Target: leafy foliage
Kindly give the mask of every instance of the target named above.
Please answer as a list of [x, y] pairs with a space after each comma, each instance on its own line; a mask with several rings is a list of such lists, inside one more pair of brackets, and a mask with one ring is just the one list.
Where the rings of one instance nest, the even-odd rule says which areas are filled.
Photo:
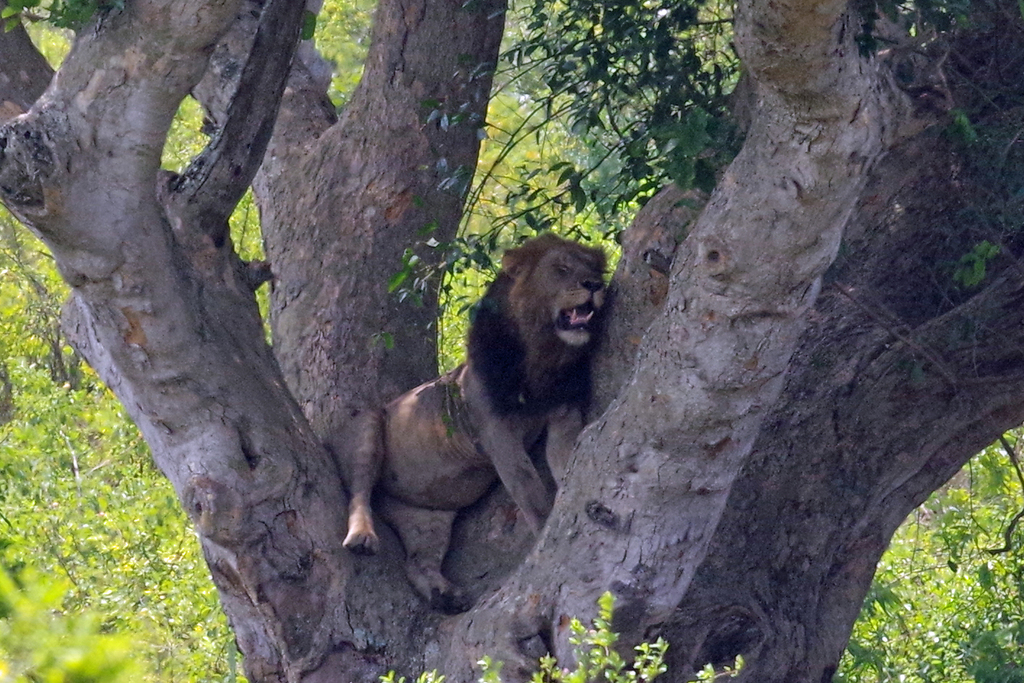
[[953, 280], [965, 288], [970, 289], [977, 287], [985, 280], [988, 262], [997, 256], [1000, 252], [1000, 247], [985, 240], [976, 245], [973, 249], [961, 258], [953, 275]]
[[59, 613], [66, 586], [58, 581], [24, 570], [13, 575], [0, 570], [0, 680], [31, 683], [62, 683], [69, 680], [78, 683], [104, 683], [131, 682], [138, 675], [131, 640], [128, 636], [103, 633], [100, 617], [95, 612], [83, 612], [67, 615]]
[[[612, 252], [617, 236], [644, 202], [666, 183], [710, 188], [719, 170], [735, 153], [740, 138], [727, 113], [728, 94], [737, 80], [738, 62], [731, 48], [731, 4], [709, 0], [591, 3], [580, 0], [552, 3], [538, 0], [515, 7], [507, 19], [507, 44], [497, 72], [476, 176], [470, 184], [461, 235], [450, 242], [438, 243], [425, 225], [425, 242], [440, 254], [437, 267], [428, 270], [406, 258], [393, 281], [397, 295], [416, 298], [418, 290], [441, 281], [442, 312], [439, 328], [442, 368], [460, 361], [466, 311], [496, 270], [492, 255], [542, 231], [551, 230], [570, 238], [601, 243]], [[455, 168], [442, 182], [461, 189], [465, 181]]]
[[[636, 655], [632, 663], [628, 663], [615, 648], [619, 636], [611, 628], [615, 598], [610, 593], [604, 593], [598, 601], [598, 614], [591, 629], [586, 627], [575, 617], [570, 623], [571, 636], [569, 640], [574, 646], [576, 665], [573, 670], [559, 669], [556, 660], [549, 655], [541, 658], [540, 669], [531, 679], [533, 683], [588, 683], [592, 681], [606, 681], [610, 683], [645, 683], [655, 679], [667, 670], [663, 660], [669, 643], [660, 638], [653, 643], [642, 643], [635, 647]], [[487, 678], [488, 666], [484, 666], [484, 681], [490, 683]]]
[[47, 0], [7, 0], [6, 5], [0, 13], [0, 18], [4, 19], [7, 27], [22, 18], [37, 20], [44, 20], [58, 28], [79, 30], [96, 12], [123, 8], [125, 0]]
[[1019, 519], [1024, 501], [1024, 481], [1018, 461], [1019, 434], [1009, 436], [1005, 442], [1013, 456], [1009, 463], [1004, 443], [995, 444], [979, 455], [945, 488], [936, 493], [899, 531], [881, 562], [836, 680], [851, 683], [894, 681], [909, 683], [1018, 683], [1024, 681], [1024, 540], [1014, 521]]
[[313, 38], [318, 50], [334, 67], [330, 89], [328, 94], [334, 104], [340, 108], [344, 106], [359, 80], [369, 42], [372, 11], [376, 4], [375, 0], [327, 0], [318, 14]]
[[506, 202], [523, 206], [512, 215], [535, 230], [547, 229], [560, 211], [570, 208], [578, 215], [589, 207], [605, 218], [641, 202], [671, 180], [683, 187], [713, 187], [717, 170], [732, 157], [738, 139], [728, 122], [726, 93], [736, 84], [738, 63], [731, 49], [731, 5], [699, 0], [671, 3], [657, 1], [593, 3], [580, 0], [552, 3], [536, 0], [512, 21], [513, 42], [502, 58], [510, 67], [499, 75], [505, 89], [514, 91], [522, 107], [521, 121], [512, 128], [499, 131], [506, 147], [538, 135], [555, 120], [559, 122], [571, 153], [547, 159], [518, 174], [520, 179], [507, 187]]
[[[614, 648], [620, 636], [611, 629], [615, 597], [610, 593], [605, 593], [598, 599], [598, 614], [589, 629], [577, 618], [572, 619], [569, 626], [573, 635], [569, 638], [576, 662], [574, 669], [560, 668], [552, 656], [546, 655], [539, 660], [539, 669], [531, 679], [532, 683], [588, 683], [600, 681], [607, 683], [649, 683], [667, 671], [663, 660], [669, 644], [659, 637], [654, 643], [643, 643], [635, 647], [636, 656], [630, 663]], [[481, 669], [480, 683], [501, 683], [502, 663], [486, 655], [478, 664]], [[441, 683], [446, 679], [434, 671], [423, 673], [416, 679], [416, 683]], [[405, 678], [390, 672], [379, 680], [383, 683], [405, 683]]]

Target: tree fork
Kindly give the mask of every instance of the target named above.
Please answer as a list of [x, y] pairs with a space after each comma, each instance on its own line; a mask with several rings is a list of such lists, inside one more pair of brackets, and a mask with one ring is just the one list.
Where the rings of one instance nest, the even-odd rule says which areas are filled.
[[[738, 6], [736, 24], [737, 48], [757, 83], [761, 107], [746, 142], [679, 250], [672, 270], [665, 306], [650, 328], [640, 348], [636, 371], [610, 409], [582, 434], [572, 468], [537, 545], [508, 583], [462, 619], [455, 636], [452, 675], [458, 680], [470, 678], [463, 665], [487, 654], [504, 661], [514, 680], [526, 680], [534, 664], [522, 645], [540, 637], [559, 659], [571, 660], [566, 619], [591, 616], [599, 594], [610, 590], [618, 599], [617, 627], [627, 644], [637, 643], [672, 616], [708, 546], [730, 488], [782, 386], [782, 378], [803, 326], [802, 316], [816, 298], [821, 276], [834, 257], [844, 228], [873, 163], [894, 143], [911, 132], [909, 104], [876, 61], [860, 56], [853, 39], [855, 20], [843, 2], [771, 4], [752, 1]], [[608, 511], [599, 523], [586, 514], [595, 504]]]
[[[821, 501], [868, 491], [829, 521], [846, 534], [832, 554], [812, 552], [814, 542], [785, 544], [820, 512], [820, 500], [759, 496], [765, 487], [740, 464], [763, 472], [767, 487], [789, 491], [802, 472], [793, 445], [775, 428], [783, 403], [775, 398], [795, 346], [797, 367], [809, 367], [800, 345], [801, 313], [810, 306], [868, 167], [907, 131], [915, 106], [892, 94], [881, 59], [858, 58], [851, 40], [857, 22], [843, 17], [840, 2], [783, 7], [779, 17], [752, 0], [740, 8], [738, 43], [758, 79], [764, 112], [739, 160], [685, 243], [648, 254], [653, 289], [646, 292], [663, 303], [647, 342], [639, 347], [639, 374], [588, 436], [549, 529], [511, 585], [458, 622], [444, 622], [413, 598], [399, 575], [392, 542], [380, 558], [352, 563], [339, 546], [345, 507], [334, 464], [318, 443], [325, 436], [342, 458], [352, 414], [431, 375], [432, 347], [422, 342], [422, 321], [433, 315], [396, 305], [382, 285], [419, 229], [436, 218], [439, 238], [452, 234], [463, 197], [436, 191], [441, 158], [456, 166], [476, 163], [476, 130], [429, 127], [424, 102], [483, 111], [490, 77], [460, 69], [454, 56], [473, 53], [480, 65], [496, 52], [500, 36], [500, 6], [468, 14], [462, 3], [384, 3], [379, 14], [366, 80], [336, 127], [332, 108], [303, 64], [294, 70], [271, 150], [256, 185], [275, 269], [274, 336], [288, 383], [313, 426], [306, 424], [266, 348], [251, 295], [252, 278], [223, 239], [225, 210], [238, 190], [228, 179], [168, 186], [169, 207], [156, 201], [158, 151], [171, 111], [202, 70], [206, 52], [238, 8], [216, 3], [216, 28], [191, 29], [172, 50], [123, 49], [148, 31], [122, 31], [128, 14], [146, 15], [140, 21], [164, 21], [165, 7], [135, 2], [126, 14], [107, 15], [101, 30], [81, 39], [49, 101], [1, 130], [0, 183], [5, 201], [53, 245], [63, 272], [77, 288], [68, 321], [78, 340], [139, 422], [204, 538], [202, 544], [255, 680], [369, 680], [390, 666], [408, 673], [455, 661], [453, 680], [471, 680], [468, 667], [479, 653], [509, 660], [508, 673], [524, 674], [539, 643], [566, 655], [563, 615], [588, 617], [595, 597], [606, 588], [618, 593], [619, 625], [630, 643], [666, 625], [689, 659], [756, 650], [748, 676], [779, 672], [780, 680], [818, 680], [830, 673], [852, 619], [850, 610], [899, 514], [1007, 420], [1020, 420], [1014, 389], [994, 375], [972, 374], [972, 359], [937, 343], [954, 324], [953, 317], [905, 333], [882, 330], [854, 301], [871, 306], [860, 279], [842, 276], [853, 296], [829, 288], [817, 308], [869, 330], [850, 354], [863, 360], [859, 387], [842, 383], [843, 369], [791, 378], [789, 391], [823, 385], [849, 412], [805, 414], [809, 426], [834, 427], [838, 446], [806, 454], [838, 462], [837, 468], [805, 466]], [[872, 436], [858, 427], [857, 410], [877, 404], [921, 419], [891, 434], [922, 449], [891, 460], [892, 469], [856, 473], [857, 459], [847, 457]], [[925, 348], [949, 371], [926, 375], [951, 414], [916, 412], [911, 391], [887, 372]], [[727, 507], [715, 539], [736, 536], [748, 515], [779, 522], [759, 566], [740, 565], [711, 537], [720, 508]], [[1021, 296], [1010, 274], [961, 313], [986, 321], [989, 309], [1016, 325], [1011, 305]], [[172, 94], [136, 91], [146, 59], [166, 58]], [[747, 591], [728, 592], [711, 580], [748, 566], [757, 577]], [[790, 592], [767, 621], [748, 607], [772, 592]], [[785, 570], [827, 590], [808, 590], [804, 597], [794, 584], [764, 585]], [[993, 368], [1015, 367], [1020, 359], [978, 347]], [[816, 319], [804, 342], [844, 338]], [[366, 343], [373, 332], [395, 331], [396, 351]], [[967, 435], [955, 443], [929, 426], [936, 420]], [[481, 592], [501, 579], [489, 570], [471, 574]], [[736, 628], [708, 629], [684, 616], [707, 613], [717, 624]], [[90, 127], [90, 116], [110, 102], [104, 124]], [[800, 556], [827, 559], [800, 574]], [[450, 52], [425, 51], [441, 35]], [[215, 118], [219, 129], [243, 120], [226, 115]], [[778, 513], [788, 505], [806, 518], [788, 519]], [[774, 463], [785, 463], [784, 478], [770, 478]], [[126, 111], [127, 129], [107, 125]], [[266, 130], [249, 127], [222, 143]], [[706, 566], [690, 580], [710, 543]], [[979, 396], [980, 382], [999, 395]], [[781, 618], [800, 610], [808, 621]]]
[[[430, 281], [422, 292], [424, 306], [403, 302], [386, 290], [389, 277], [401, 268], [404, 251], [414, 249], [423, 264], [435, 265], [445, 254], [422, 245], [428, 235], [442, 244], [453, 238], [461, 218], [465, 193], [457, 175], [475, 168], [494, 67], [503, 31], [505, 4], [502, 0], [473, 3], [433, 0], [379, 2], [363, 78], [337, 121], [318, 78], [315, 58], [303, 50], [293, 69], [267, 155], [254, 183], [268, 256], [275, 275], [271, 297], [271, 319], [275, 350], [288, 384], [316, 432], [329, 444], [343, 469], [365, 412], [436, 374], [436, 351], [432, 333], [436, 312], [436, 281]], [[393, 667], [409, 676], [438, 665], [429, 659], [442, 651], [429, 644], [445, 637], [440, 615], [434, 613], [406, 586], [397, 540], [387, 532], [380, 556], [354, 560], [344, 599], [336, 606], [354, 635], [349, 649], [334, 658], [369, 680]], [[449, 125], [442, 128], [432, 110], [448, 116]], [[213, 57], [230, 65], [230, 52]]]

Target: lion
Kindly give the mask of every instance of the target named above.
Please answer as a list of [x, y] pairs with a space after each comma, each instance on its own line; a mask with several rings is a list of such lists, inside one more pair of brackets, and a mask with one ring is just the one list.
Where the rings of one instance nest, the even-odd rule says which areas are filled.
[[412, 389], [373, 414], [348, 466], [350, 505], [345, 546], [355, 553], [376, 553], [379, 545], [371, 510], [371, 494], [378, 512], [397, 532], [406, 552], [406, 574], [411, 584], [434, 608], [455, 614], [471, 606], [465, 593], [440, 573], [456, 512], [478, 501], [499, 478], [533, 531], [538, 532], [553, 504], [553, 494], [530, 458], [531, 449], [543, 443], [548, 466], [557, 481], [563, 473], [583, 423], [583, 413], [590, 395], [590, 357], [597, 337], [605, 296], [603, 251], [545, 233], [503, 254], [500, 271], [471, 315], [465, 363], [438, 378]]

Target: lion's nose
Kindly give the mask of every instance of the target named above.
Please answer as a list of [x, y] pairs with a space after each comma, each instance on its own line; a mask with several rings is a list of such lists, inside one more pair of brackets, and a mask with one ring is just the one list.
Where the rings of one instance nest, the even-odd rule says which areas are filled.
[[599, 281], [594, 281], [586, 280], [581, 282], [581, 286], [590, 292], [593, 293], [603, 288], [603, 283]]

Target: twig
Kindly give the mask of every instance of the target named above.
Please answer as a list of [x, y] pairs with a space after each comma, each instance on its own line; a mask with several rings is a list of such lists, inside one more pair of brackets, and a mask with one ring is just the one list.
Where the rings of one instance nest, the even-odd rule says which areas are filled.
[[[1024, 509], [1022, 509], [1012, 518], [1003, 533], [1004, 541], [1004, 545], [999, 548], [986, 549], [986, 552], [993, 554], [1000, 554], [1008, 552], [1013, 548], [1012, 537], [1017, 525], [1024, 516]], [[1010, 444], [1004, 435], [1000, 435], [999, 440], [1012, 463], [1023, 491], [1024, 489], [1024, 477], [1015, 448]]]

